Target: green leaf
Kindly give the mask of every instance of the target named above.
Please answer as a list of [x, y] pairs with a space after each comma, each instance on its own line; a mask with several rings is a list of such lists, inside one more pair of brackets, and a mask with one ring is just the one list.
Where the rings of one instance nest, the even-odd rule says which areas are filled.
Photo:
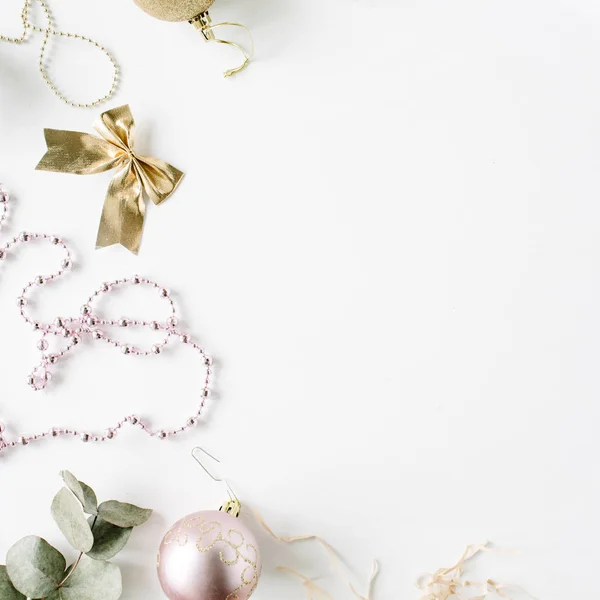
[[88, 514], [97, 515], [98, 504], [97, 497], [93, 489], [83, 482], [81, 480], [79, 483], [83, 490], [84, 495], [84, 499], [83, 503], [84, 511]]
[[120, 569], [115, 565], [105, 561], [100, 561], [84, 558], [75, 570], [72, 576], [68, 578], [64, 585], [52, 595], [46, 600], [118, 600], [122, 593], [122, 579]]
[[97, 515], [98, 504], [96, 495], [93, 489], [86, 484], [76, 479], [73, 474], [68, 471], [62, 471], [61, 476], [67, 486], [79, 500], [87, 514]]
[[98, 509], [99, 515], [103, 520], [122, 528], [139, 526], [146, 522], [152, 514], [152, 510], [140, 508], [136, 506], [116, 501], [109, 501], [101, 504]]
[[5, 566], [0, 565], [0, 599], [5, 600], [26, 600], [26, 597], [16, 590], [13, 585], [8, 575], [7, 570]]
[[55, 497], [52, 503], [51, 512], [56, 523], [67, 540], [75, 549], [81, 552], [88, 552], [92, 547], [94, 542], [94, 538], [90, 528], [79, 504], [71, 492], [66, 488], [62, 488]]
[[44, 598], [56, 590], [62, 580], [66, 565], [66, 560], [60, 552], [48, 544], [44, 539], [34, 536], [24, 538], [11, 547], [7, 555], [7, 573], [14, 587], [20, 592], [33, 600]]
[[91, 550], [86, 553], [89, 557], [95, 560], [107, 560], [113, 557], [121, 551], [127, 543], [131, 535], [133, 528], [121, 528], [105, 521], [100, 518], [89, 517], [88, 521], [91, 527], [93, 525], [94, 544]]

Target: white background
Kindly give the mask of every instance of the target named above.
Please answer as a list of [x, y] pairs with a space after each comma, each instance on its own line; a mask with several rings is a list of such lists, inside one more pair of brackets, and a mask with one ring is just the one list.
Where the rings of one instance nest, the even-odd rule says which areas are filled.
[[[0, 557], [19, 537], [36, 532], [68, 552], [48, 514], [51, 499], [60, 486], [59, 470], [69, 468], [101, 495], [154, 507], [153, 521], [136, 531], [128, 548], [117, 560], [124, 570], [125, 600], [162, 598], [154, 572], [155, 549], [170, 524], [188, 512], [218, 506], [223, 495], [188, 456], [197, 443], [218, 454], [239, 495], [283, 534], [321, 534], [345, 555], [363, 585], [375, 557], [383, 567], [374, 598], [415, 598], [414, 576], [452, 563], [467, 543], [490, 539], [499, 547], [523, 550], [521, 557], [485, 556], [470, 576], [517, 583], [544, 600], [587, 597], [597, 586], [600, 487], [597, 472], [599, 286], [597, 233], [600, 222], [600, 9], [594, 0], [302, 0], [217, 0], [212, 17], [245, 22], [256, 36], [257, 60], [244, 75], [225, 81], [220, 72], [238, 60], [227, 48], [203, 44], [192, 27], [158, 22], [141, 13], [131, 0], [51, 2], [60, 27], [99, 39], [113, 51], [123, 69], [118, 95], [103, 109], [129, 102], [138, 123], [138, 151], [168, 160], [188, 174], [176, 194], [158, 209], [150, 208], [139, 258], [118, 247], [95, 252], [94, 241], [109, 174], [79, 177], [33, 171], [44, 152], [43, 127], [89, 131], [99, 112], [66, 108], [47, 91], [36, 70], [40, 36], [24, 47], [0, 45], [0, 178], [17, 197], [9, 235], [22, 229], [60, 233], [77, 249], [73, 275], [37, 297], [39, 316], [72, 315], [101, 281], [140, 272], [172, 288], [185, 324], [215, 357], [217, 378], [204, 425], [183, 438], [160, 443], [128, 428], [111, 445], [85, 445], [73, 440], [45, 442], [4, 454], [0, 460]], [[3, 265], [0, 275], [0, 415], [11, 437], [60, 425], [98, 430], [134, 411], [160, 426], [180, 424], [197, 406], [200, 386], [196, 358], [179, 346], [155, 359], [131, 359], [89, 342], [57, 369], [50, 390], [36, 396], [24, 382], [37, 358], [36, 336], [18, 319], [15, 299], [26, 280], [55, 267], [59, 257], [31, 246]], [[310, 575], [328, 575], [327, 561], [315, 547], [289, 553], [261, 536], [267, 569], [256, 598], [303, 598], [297, 582], [273, 571], [282, 561]], [[60, 43], [52, 56], [52, 72], [69, 93], [100, 94], [109, 75], [99, 55]], [[136, 310], [107, 302], [110, 313], [162, 317], [162, 306], [153, 295], [136, 298]], [[0, 30], [18, 32], [19, 0], [1, 1]], [[350, 596], [329, 577], [323, 580], [339, 599]]]

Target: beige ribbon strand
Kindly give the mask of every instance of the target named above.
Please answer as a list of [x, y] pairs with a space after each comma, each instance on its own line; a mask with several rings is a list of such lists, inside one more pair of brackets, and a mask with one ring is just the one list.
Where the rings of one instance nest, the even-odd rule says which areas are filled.
[[[532, 600], [537, 600], [518, 586], [498, 583], [489, 578], [484, 582], [467, 581], [463, 576], [467, 563], [480, 553], [499, 553], [518, 554], [518, 552], [490, 548], [488, 542], [467, 546], [459, 560], [451, 567], [438, 569], [435, 573], [422, 575], [415, 583], [416, 588], [424, 593], [418, 600], [489, 600], [491, 595], [504, 600], [516, 600], [508, 591], [521, 592]], [[315, 535], [284, 537], [275, 534], [259, 513], [255, 511], [255, 518], [270, 536], [279, 542], [290, 544], [299, 542], [314, 541], [320, 544], [326, 552], [333, 568], [358, 600], [372, 600], [373, 586], [379, 571], [378, 562], [374, 561], [366, 597], [359, 594], [353, 586], [350, 576], [333, 547], [323, 539]], [[332, 596], [312, 579], [289, 567], [279, 565], [278, 570], [289, 574], [301, 580], [306, 593], [307, 600], [334, 600]]]
[[[489, 548], [489, 541], [479, 544], [468, 545], [459, 560], [451, 567], [438, 569], [435, 573], [420, 576], [415, 583], [416, 588], [424, 593], [418, 600], [487, 600], [492, 595], [507, 600], [514, 600], [513, 596], [508, 594], [507, 590], [518, 591], [534, 600], [536, 599], [518, 586], [497, 583], [490, 579], [483, 582], [466, 581], [463, 576], [467, 563], [480, 553], [490, 553], [495, 552], [499, 553], [518, 554], [518, 552]], [[475, 597], [473, 593], [480, 593]]]
[[[373, 563], [373, 570], [368, 584], [367, 595], [363, 596], [358, 593], [352, 583], [350, 575], [333, 547], [322, 538], [315, 535], [310, 535], [290, 537], [282, 537], [275, 534], [272, 530], [265, 522], [260, 513], [255, 512], [255, 517], [259, 524], [264, 528], [267, 533], [277, 541], [286, 544], [292, 544], [300, 542], [304, 542], [315, 541], [323, 547], [329, 557], [333, 570], [337, 572], [340, 579], [352, 592], [358, 600], [371, 600], [372, 590], [379, 571], [379, 566], [376, 560]], [[289, 573], [301, 579], [306, 590], [308, 600], [334, 600], [323, 588], [319, 586], [311, 579], [288, 567], [283, 566], [279, 566], [277, 570]]]

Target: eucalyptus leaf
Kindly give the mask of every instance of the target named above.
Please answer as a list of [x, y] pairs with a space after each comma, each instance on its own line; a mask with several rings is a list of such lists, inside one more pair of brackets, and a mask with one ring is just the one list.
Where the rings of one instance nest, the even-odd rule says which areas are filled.
[[0, 565], [0, 600], [26, 600], [26, 597], [15, 589], [8, 575], [7, 570], [5, 566]]
[[86, 513], [94, 516], [98, 514], [98, 504], [97, 497], [93, 489], [82, 481], [79, 482], [83, 490], [84, 496], [83, 506]]
[[86, 484], [78, 480], [73, 474], [68, 471], [62, 471], [61, 476], [67, 486], [79, 500], [87, 514], [97, 515], [98, 504], [96, 495], [93, 489]]
[[92, 547], [94, 542], [94, 538], [90, 528], [79, 504], [71, 492], [66, 488], [62, 488], [55, 497], [52, 503], [51, 512], [56, 523], [67, 540], [75, 549], [81, 552], [88, 552]]
[[93, 526], [94, 544], [91, 550], [86, 554], [91, 558], [95, 560], [107, 560], [113, 557], [121, 551], [127, 543], [131, 535], [133, 528], [122, 528], [107, 522], [100, 518], [89, 517], [88, 521], [91, 527]]
[[108, 562], [89, 559], [84, 557], [72, 575], [67, 580], [64, 585], [46, 600], [118, 600], [122, 593], [122, 579], [119, 567]]
[[105, 521], [122, 528], [133, 527], [141, 525], [145, 523], [152, 514], [152, 510], [148, 509], [144, 509], [130, 504], [123, 503], [116, 501], [109, 501], [101, 504], [98, 509], [99, 516]]
[[14, 587], [20, 592], [32, 600], [45, 598], [57, 589], [62, 580], [66, 565], [66, 561], [62, 554], [43, 539], [35, 536], [29, 536], [21, 540], [9, 549], [7, 556], [7, 573]]

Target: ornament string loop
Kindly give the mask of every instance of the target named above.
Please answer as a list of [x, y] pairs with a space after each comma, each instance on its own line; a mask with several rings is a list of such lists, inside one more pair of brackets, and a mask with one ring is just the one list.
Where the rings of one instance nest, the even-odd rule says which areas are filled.
[[79, 132], [45, 129], [45, 137], [48, 150], [37, 166], [37, 170], [86, 175], [117, 169], [107, 192], [97, 237], [96, 248], [120, 244], [136, 255], [139, 251], [145, 216], [144, 194], [157, 206], [170, 197], [181, 181], [184, 175], [181, 171], [161, 160], [136, 154], [134, 150], [134, 120], [129, 106], [125, 105], [103, 113], [94, 127], [101, 137]]
[[[239, 23], [226, 21], [212, 24], [208, 11], [195, 17], [190, 22], [194, 27], [200, 30], [206, 42], [214, 42], [232, 47], [236, 49], [243, 55], [244, 61], [240, 66], [225, 71], [224, 76], [228, 78], [244, 70], [253, 59], [255, 50], [253, 37], [247, 27]], [[250, 41], [250, 51], [246, 50], [242, 45], [235, 42], [223, 39], [215, 36], [214, 30], [223, 27], [234, 27], [239, 28], [245, 31]]]
[[[23, 34], [19, 37], [12, 37], [0, 34], [0, 41], [20, 45], [26, 42], [30, 31], [44, 34], [39, 57], [39, 70], [43, 79], [52, 92], [66, 105], [78, 108], [92, 108], [110, 99], [114, 94], [118, 84], [119, 68], [111, 53], [103, 46], [97, 42], [83, 35], [60, 31], [56, 29], [46, 0], [37, 0], [43, 10], [46, 22], [45, 28], [35, 25], [30, 18], [30, 13], [32, 6], [32, 0], [25, 0], [21, 15]], [[83, 103], [72, 101], [60, 91], [48, 73], [45, 65], [46, 55], [51, 37], [57, 37], [73, 39], [85, 42], [103, 52], [110, 62], [113, 69], [113, 76], [111, 86], [105, 95], [90, 103]]]

